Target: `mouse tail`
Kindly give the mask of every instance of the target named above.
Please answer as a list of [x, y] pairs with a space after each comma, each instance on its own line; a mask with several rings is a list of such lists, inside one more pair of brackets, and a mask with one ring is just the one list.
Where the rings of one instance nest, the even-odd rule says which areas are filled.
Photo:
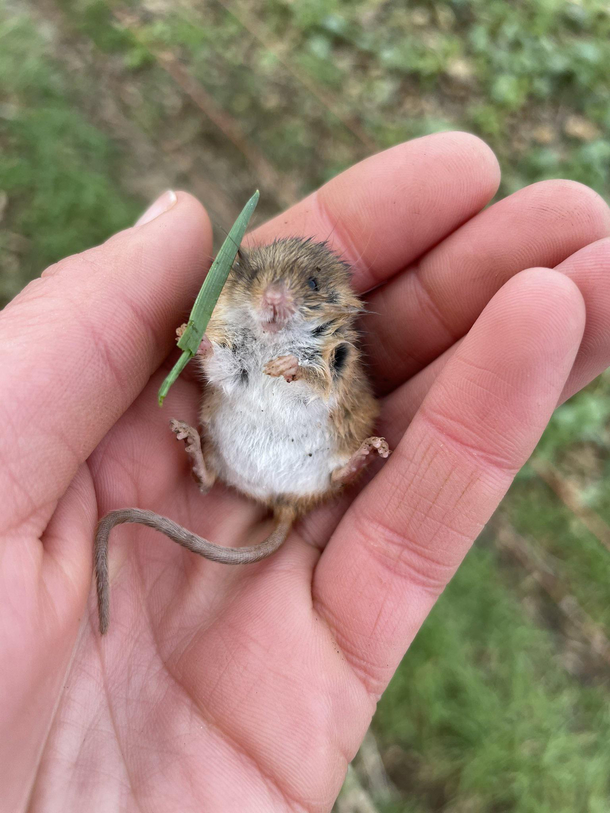
[[125, 523], [135, 523], [144, 525], [158, 531], [188, 550], [212, 561], [232, 565], [247, 564], [259, 561], [271, 555], [283, 544], [289, 533], [295, 518], [294, 513], [286, 511], [277, 512], [275, 527], [266, 539], [255, 545], [239, 548], [227, 547], [215, 544], [189, 531], [175, 522], [151, 511], [132, 508], [112, 511], [103, 517], [99, 522], [96, 530], [94, 555], [100, 632], [103, 634], [107, 631], [109, 623], [109, 604], [108, 541], [111, 530], [117, 525]]

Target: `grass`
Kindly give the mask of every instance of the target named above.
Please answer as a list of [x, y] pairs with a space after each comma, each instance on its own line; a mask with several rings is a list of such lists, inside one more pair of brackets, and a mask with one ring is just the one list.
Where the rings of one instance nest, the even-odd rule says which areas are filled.
[[525, 813], [570, 813], [606, 810], [610, 788], [608, 776], [610, 710], [605, 693], [594, 687], [581, 686], [569, 676], [557, 655], [552, 637], [525, 615], [518, 594], [506, 582], [496, 554], [490, 547], [480, 543], [471, 553], [435, 609], [380, 704], [375, 723], [381, 742], [386, 745], [391, 776], [423, 810], [518, 811]]
[[119, 183], [121, 151], [112, 138], [92, 125], [79, 110], [79, 91], [51, 59], [43, 58], [48, 45], [29, 19], [8, 17], [5, 9], [0, 19], [0, 74], [2, 81], [0, 112], [0, 186], [8, 201], [0, 235], [0, 295], [5, 301], [19, 291], [23, 284], [52, 262], [97, 243], [132, 220], [140, 209], [128, 193], [121, 194]]
[[[204, 200], [218, 226], [228, 227], [254, 187], [263, 186], [259, 219], [279, 209], [278, 184], [259, 176], [266, 167], [292, 195], [303, 194], [371, 151], [423, 133], [458, 127], [478, 133], [492, 144], [503, 165], [502, 195], [543, 178], [564, 176], [583, 181], [610, 199], [610, 11], [605, 0], [540, 0], [530, 3], [505, 0], [459, 0], [413, 4], [375, 0], [233, 0], [126, 2], [107, 0], [46, 0], [42, 3], [0, 1], [0, 297], [4, 302], [51, 262], [96, 243], [134, 221], [149, 199], [167, 187], [188, 187]], [[564, 624], [527, 569], [506, 557], [490, 533], [475, 547], [429, 619], [380, 704], [374, 725], [386, 767], [401, 793], [382, 813], [488, 813], [600, 813], [610, 808], [609, 668], [593, 659], [588, 642]], [[526, 467], [504, 502], [504, 516], [549, 559], [558, 578], [595, 624], [610, 634], [610, 553], [539, 479], [532, 467]], [[610, 379], [604, 376], [559, 410], [535, 454], [577, 485], [582, 501], [610, 524]], [[176, 83], [161, 58], [169, 53], [209, 96], [201, 100]], [[208, 97], [231, 118], [233, 142], [211, 121]], [[242, 145], [257, 149], [257, 170]]]

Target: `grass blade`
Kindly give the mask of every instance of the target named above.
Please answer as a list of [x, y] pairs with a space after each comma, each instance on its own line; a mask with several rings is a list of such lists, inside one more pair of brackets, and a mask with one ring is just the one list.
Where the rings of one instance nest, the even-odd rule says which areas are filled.
[[228, 234], [212, 264], [193, 306], [186, 329], [178, 342], [178, 347], [184, 351], [180, 358], [164, 381], [158, 393], [158, 400], [160, 407], [171, 386], [176, 380], [188, 362], [197, 352], [212, 313], [233, 264], [240, 244], [259, 199], [260, 194], [258, 189], [244, 207]]

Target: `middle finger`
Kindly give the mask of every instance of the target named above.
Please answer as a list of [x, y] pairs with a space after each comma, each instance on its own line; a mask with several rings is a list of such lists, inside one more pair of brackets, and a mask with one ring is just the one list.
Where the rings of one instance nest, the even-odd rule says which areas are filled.
[[525, 268], [536, 266], [554, 267], [581, 248], [610, 234], [610, 210], [601, 197], [587, 187], [571, 181], [546, 181], [525, 188], [478, 214], [430, 251], [418, 262], [371, 294], [367, 302], [371, 313], [365, 317], [365, 335], [370, 336], [367, 351], [378, 393], [386, 393], [422, 369], [467, 333], [491, 298], [509, 278]]

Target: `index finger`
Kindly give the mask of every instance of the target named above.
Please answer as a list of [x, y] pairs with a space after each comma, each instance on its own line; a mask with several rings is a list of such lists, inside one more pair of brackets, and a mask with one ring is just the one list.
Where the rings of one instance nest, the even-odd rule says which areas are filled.
[[396, 274], [482, 209], [494, 195], [499, 185], [500, 172], [497, 160], [491, 149], [477, 137], [463, 132], [446, 132], [427, 136], [404, 143], [372, 156], [340, 174], [285, 213], [264, 224], [250, 235], [249, 240], [256, 243], [265, 243], [281, 237], [302, 236], [325, 241], [352, 266], [354, 288], [360, 292], [367, 291]]

